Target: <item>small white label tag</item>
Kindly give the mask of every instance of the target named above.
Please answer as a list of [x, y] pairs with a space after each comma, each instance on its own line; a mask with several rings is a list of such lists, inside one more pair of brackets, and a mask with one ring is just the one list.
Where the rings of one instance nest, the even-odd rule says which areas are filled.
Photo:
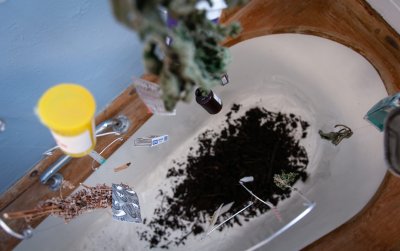
[[133, 83], [136, 89], [136, 91], [142, 100], [153, 114], [162, 115], [173, 115], [177, 114], [175, 109], [171, 112], [166, 110], [164, 103], [162, 99], [162, 92], [159, 85], [156, 84], [142, 79], [134, 79], [134, 83]]
[[216, 101], [221, 105], [222, 103], [221, 99], [217, 96], [215, 95], [217, 94], [213, 93], [213, 96]]
[[229, 78], [227, 74], [224, 74], [221, 78], [221, 84], [224, 86], [228, 84], [229, 82]]
[[161, 136], [154, 136], [138, 138], [134, 140], [134, 145], [137, 146], [148, 146], [152, 147], [166, 142], [168, 141], [168, 135], [163, 135]]

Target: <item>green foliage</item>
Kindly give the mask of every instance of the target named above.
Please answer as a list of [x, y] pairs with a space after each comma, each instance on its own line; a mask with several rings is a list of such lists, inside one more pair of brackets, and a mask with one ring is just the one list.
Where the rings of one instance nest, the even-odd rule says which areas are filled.
[[280, 175], [276, 174], [274, 176], [274, 181], [275, 185], [283, 190], [287, 188], [290, 188], [291, 190], [291, 185], [295, 182], [298, 175], [297, 174], [292, 172], [288, 173], [285, 173], [283, 170], [282, 173]]
[[[147, 71], [159, 76], [165, 105], [168, 110], [172, 110], [179, 100], [189, 101], [194, 87], [198, 85], [205, 90], [209, 90], [214, 86], [220, 83], [220, 78], [225, 73], [230, 60], [230, 55], [227, 49], [220, 44], [226, 37], [239, 35], [240, 25], [236, 23], [226, 26], [214, 23], [206, 18], [206, 12], [195, 8], [197, 0], [111, 0], [115, 17], [119, 21], [137, 32], [144, 44], [143, 58], [145, 67]], [[168, 28], [162, 17], [161, 9], [167, 11], [169, 15], [178, 21], [178, 25], [172, 29]], [[242, 4], [245, 0], [227, 0], [228, 6]], [[167, 46], [165, 40], [168, 36], [173, 42], [171, 46]], [[211, 5], [211, 0], [206, 1]]]

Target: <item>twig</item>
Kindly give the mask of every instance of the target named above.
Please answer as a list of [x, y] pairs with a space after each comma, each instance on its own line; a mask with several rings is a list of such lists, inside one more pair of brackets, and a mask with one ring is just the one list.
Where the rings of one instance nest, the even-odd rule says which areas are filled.
[[104, 184], [91, 187], [81, 184], [85, 188], [80, 190], [76, 193], [65, 199], [58, 197], [42, 202], [40, 206], [34, 209], [15, 212], [5, 213], [3, 216], [8, 219], [16, 219], [23, 218], [28, 221], [46, 215], [55, 215], [63, 218], [67, 222], [73, 218], [85, 212], [91, 211], [98, 208], [106, 208], [111, 206], [112, 200], [112, 188], [107, 186]]
[[60, 208], [54, 205], [50, 206], [45, 207], [29, 210], [25, 210], [21, 211], [6, 213], [3, 214], [4, 218], [9, 219], [16, 219], [33, 217], [37, 215], [50, 214], [55, 211], [60, 210]]

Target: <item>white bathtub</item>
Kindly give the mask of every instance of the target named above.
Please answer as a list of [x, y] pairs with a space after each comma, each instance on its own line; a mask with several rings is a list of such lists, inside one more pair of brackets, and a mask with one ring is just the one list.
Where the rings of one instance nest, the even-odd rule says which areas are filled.
[[[154, 207], [158, 205], [157, 192], [173, 159], [184, 157], [198, 134], [208, 128], [217, 128], [233, 103], [241, 103], [244, 107], [261, 106], [273, 111], [292, 112], [310, 123], [309, 136], [301, 143], [306, 147], [310, 162], [307, 170], [310, 176], [306, 183], [299, 182], [295, 185], [310, 199], [316, 203], [316, 207], [295, 225], [264, 246], [261, 250], [297, 250], [309, 244], [346, 222], [363, 208], [376, 192], [386, 173], [383, 152], [382, 134], [362, 119], [368, 109], [387, 94], [383, 84], [374, 68], [361, 56], [345, 46], [319, 37], [293, 34], [283, 34], [256, 38], [237, 44], [231, 48], [233, 59], [228, 72], [230, 84], [213, 90], [223, 99], [224, 109], [218, 114], [210, 117], [196, 102], [178, 105], [176, 117], [154, 116], [134, 135], [93, 175], [85, 183], [89, 185], [100, 183], [125, 183], [133, 187], [140, 197], [142, 218], [151, 218]], [[32, 239], [22, 242], [15, 250], [146, 250], [149, 244], [140, 241], [136, 233], [138, 224], [113, 221], [109, 210], [100, 210], [80, 217], [66, 225], [58, 218], [49, 217], [35, 231]], [[285, 224], [276, 221], [272, 213], [268, 213], [243, 225], [221, 233], [215, 232], [206, 238], [189, 238], [187, 245], [179, 247], [170, 246], [170, 250], [244, 250], [267, 238]], [[318, 130], [331, 131], [335, 124], [344, 124], [353, 129], [355, 135], [336, 146], [319, 138]], [[170, 139], [167, 143], [153, 148], [136, 148], [133, 143], [135, 137], [168, 134]], [[302, 207], [298, 197], [293, 196], [277, 205], [287, 222], [301, 212]], [[133, 162], [129, 168], [118, 173], [113, 173], [113, 168], [127, 162]]]

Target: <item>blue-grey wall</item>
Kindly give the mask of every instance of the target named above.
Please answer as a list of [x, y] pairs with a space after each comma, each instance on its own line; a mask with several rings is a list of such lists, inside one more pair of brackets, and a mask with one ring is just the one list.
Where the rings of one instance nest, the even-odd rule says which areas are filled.
[[6, 121], [7, 125], [6, 131], [0, 134], [0, 193], [2, 193], [32, 168], [35, 163], [40, 160], [43, 152], [55, 144], [48, 130], [41, 124], [33, 112], [38, 99], [45, 90], [54, 85], [61, 82], [72, 82], [84, 85], [94, 94], [97, 104], [97, 112], [114, 98], [129, 85], [133, 76], [139, 76], [143, 71], [141, 56], [141, 46], [136, 35], [123, 27], [114, 20], [109, 2], [104, 0], [0, 0], [0, 117]]

